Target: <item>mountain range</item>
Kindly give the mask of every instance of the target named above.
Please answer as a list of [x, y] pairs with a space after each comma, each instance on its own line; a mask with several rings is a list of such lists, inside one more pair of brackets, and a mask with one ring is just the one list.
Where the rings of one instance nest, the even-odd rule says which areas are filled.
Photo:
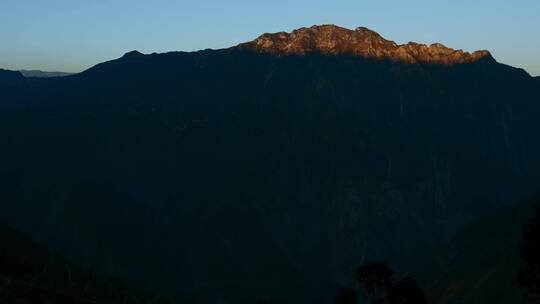
[[284, 33], [264, 34], [253, 41], [225, 49], [143, 55], [137, 50], [68, 77], [26, 78], [17, 72], [0, 70], [0, 138], [4, 139], [0, 155], [0, 220], [27, 233], [75, 263], [117, 277], [137, 281], [156, 291], [171, 294], [201, 294], [237, 303], [266, 299], [273, 303], [327, 303], [323, 295], [334, 292], [328, 286], [351, 285], [355, 266], [369, 259], [386, 259], [398, 273], [414, 273], [424, 268], [428, 256], [445, 247], [468, 222], [537, 190], [540, 177], [540, 121], [540, 84], [523, 70], [498, 63], [487, 50], [470, 53], [435, 44], [429, 46], [415, 43], [399, 45], [366, 28], [350, 30], [326, 24]]
[[20, 70], [20, 73], [25, 77], [36, 77], [40, 78], [57, 77], [67, 76], [72, 74], [73, 73], [59, 72], [52, 72], [36, 70]]

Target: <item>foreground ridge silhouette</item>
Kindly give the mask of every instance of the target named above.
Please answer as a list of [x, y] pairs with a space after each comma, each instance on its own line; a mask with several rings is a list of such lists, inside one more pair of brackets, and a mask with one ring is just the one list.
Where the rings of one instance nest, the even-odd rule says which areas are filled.
[[173, 304], [178, 302], [152, 294], [140, 288], [134, 288], [126, 283], [101, 274], [84, 271], [53, 254], [24, 234], [11, 228], [0, 222], [0, 303], [15, 303], [22, 304], [45, 303], [70, 304]]

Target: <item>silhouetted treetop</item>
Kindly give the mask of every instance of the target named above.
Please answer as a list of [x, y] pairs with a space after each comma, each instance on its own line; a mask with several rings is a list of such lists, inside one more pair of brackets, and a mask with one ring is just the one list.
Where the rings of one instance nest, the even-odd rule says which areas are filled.
[[391, 288], [393, 280], [392, 275], [392, 271], [386, 262], [382, 261], [371, 261], [363, 264], [356, 270], [356, 277], [361, 286], [362, 294], [364, 298], [370, 298], [383, 296], [387, 294]]
[[535, 293], [540, 293], [540, 206], [537, 206], [535, 215], [528, 227], [524, 232], [520, 247], [520, 255], [524, 263], [523, 267], [519, 271], [517, 279], [519, 284], [530, 292]]

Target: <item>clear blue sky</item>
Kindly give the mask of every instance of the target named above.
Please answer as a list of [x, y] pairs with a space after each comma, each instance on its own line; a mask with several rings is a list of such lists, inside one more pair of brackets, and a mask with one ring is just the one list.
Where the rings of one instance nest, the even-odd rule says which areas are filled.
[[125, 52], [136, 49], [144, 53], [228, 47], [254, 38], [264, 32], [288, 31], [298, 27], [329, 23], [351, 28], [366, 26], [378, 32], [386, 38], [401, 43], [412, 41], [424, 43], [440, 42], [454, 48], [468, 50], [489, 49], [498, 61], [525, 69], [534, 75], [540, 75], [540, 0], [412, 0], [408, 1], [324, 0], [219, 0], [34, 0], [0, 0], [0, 67], [11, 69], [36, 69], [75, 72], [83, 70], [97, 63], [119, 57]]

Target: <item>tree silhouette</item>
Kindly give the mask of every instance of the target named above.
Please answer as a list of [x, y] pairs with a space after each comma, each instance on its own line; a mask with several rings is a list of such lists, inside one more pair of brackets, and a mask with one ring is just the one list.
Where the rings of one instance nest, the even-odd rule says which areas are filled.
[[374, 303], [385, 303], [385, 298], [386, 300], [392, 286], [393, 279], [392, 278], [392, 271], [385, 261], [371, 261], [363, 264], [357, 269], [356, 277], [361, 286], [361, 293], [364, 299], [369, 299]]
[[341, 293], [336, 299], [336, 304], [356, 304], [358, 303], [358, 299], [356, 290], [352, 288], [345, 288]]
[[418, 284], [414, 279], [410, 277], [406, 277], [395, 284], [391, 289], [389, 295], [389, 303], [394, 304], [428, 304], [426, 297]]
[[526, 289], [531, 293], [540, 293], [540, 208], [537, 206], [535, 215], [528, 227], [524, 232], [520, 247], [520, 254], [524, 264], [518, 273], [517, 280], [520, 286]]
[[[428, 304], [427, 300], [422, 290], [414, 278], [408, 277], [404, 278], [395, 283], [394, 282], [392, 271], [385, 261], [373, 261], [362, 264], [357, 270], [356, 277], [361, 286], [360, 290], [363, 298], [374, 304]], [[357, 303], [353, 302], [337, 301], [338, 304], [347, 303]], [[340, 297], [344, 299], [345, 289]]]

